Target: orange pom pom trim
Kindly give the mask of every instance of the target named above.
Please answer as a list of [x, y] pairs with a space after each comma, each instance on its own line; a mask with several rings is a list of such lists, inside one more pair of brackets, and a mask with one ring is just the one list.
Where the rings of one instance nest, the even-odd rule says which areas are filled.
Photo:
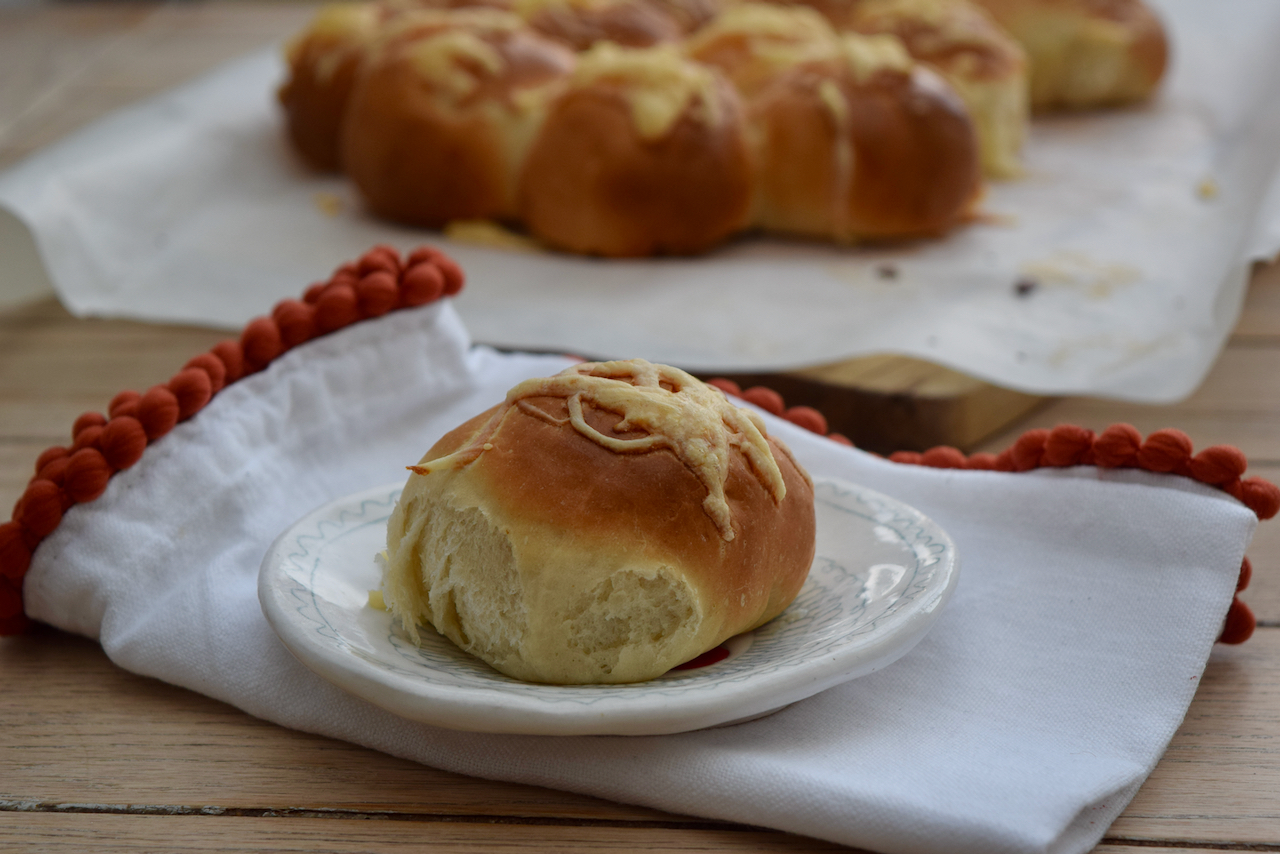
[[106, 414], [85, 412], [74, 421], [71, 447], [52, 446], [39, 455], [32, 480], [14, 508], [11, 520], [0, 525], [0, 636], [21, 633], [32, 624], [22, 610], [22, 584], [37, 545], [57, 528], [67, 508], [97, 499], [106, 489], [112, 474], [138, 463], [148, 446], [203, 409], [223, 388], [271, 364], [287, 351], [325, 333], [402, 308], [423, 305], [458, 292], [465, 281], [461, 270], [451, 258], [428, 246], [416, 251], [403, 263], [392, 246], [376, 246], [355, 262], [339, 266], [328, 281], [308, 286], [301, 300], [285, 299], [275, 306], [270, 316], [256, 318], [246, 325], [239, 338], [222, 341], [209, 351], [195, 356], [165, 385], [157, 385], [146, 392], [124, 391], [112, 398]]

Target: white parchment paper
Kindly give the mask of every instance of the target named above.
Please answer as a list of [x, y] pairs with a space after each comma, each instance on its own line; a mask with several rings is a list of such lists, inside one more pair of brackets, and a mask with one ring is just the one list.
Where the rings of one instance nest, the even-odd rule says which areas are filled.
[[639, 356], [701, 370], [778, 370], [874, 353], [902, 353], [922, 357], [1006, 386], [1043, 394], [1087, 394], [1166, 403], [1188, 395], [1205, 375], [1238, 317], [1251, 262], [1280, 251], [1280, 184], [1272, 191], [1280, 141], [1280, 2], [1236, 0], [1230, 10], [1195, 0], [1165, 0], [1158, 4], [1171, 32], [1174, 62], [1158, 99], [1137, 109], [1036, 120], [1026, 152], [1027, 177], [991, 186], [983, 206], [989, 217], [944, 239], [891, 247], [841, 247], [761, 239], [741, 240], [704, 258], [608, 261], [486, 248], [373, 221], [343, 179], [310, 175], [287, 148], [273, 94], [284, 72], [276, 50], [244, 58], [201, 80], [115, 115], [41, 152], [0, 176], [0, 249], [11, 262], [0, 265], [0, 298], [28, 283], [36, 251], [62, 301], [75, 313], [236, 327], [381, 241], [406, 249], [426, 241], [443, 246], [466, 267], [470, 283], [456, 306], [477, 342], [573, 353], [594, 357]]

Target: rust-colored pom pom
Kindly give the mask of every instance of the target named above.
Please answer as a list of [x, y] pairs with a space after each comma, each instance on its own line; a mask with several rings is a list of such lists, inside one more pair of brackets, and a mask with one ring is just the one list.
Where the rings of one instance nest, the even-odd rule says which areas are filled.
[[217, 344], [211, 349], [210, 353], [221, 361], [224, 367], [225, 383], [229, 385], [242, 377], [244, 368], [244, 355], [239, 341], [228, 339]]
[[66, 468], [70, 457], [69, 455], [53, 459], [48, 463], [32, 478], [32, 482], [37, 479], [43, 479], [51, 481], [60, 486], [63, 485]]
[[91, 425], [78, 432], [69, 451], [73, 454], [81, 449], [96, 446], [103, 428], [101, 425]]
[[1242, 643], [1251, 637], [1256, 627], [1256, 618], [1249, 607], [1237, 598], [1230, 605], [1224, 622], [1224, 626], [1218, 642], [1226, 644], [1237, 644]]
[[434, 261], [437, 257], [441, 257], [443, 253], [431, 246], [424, 245], [417, 247], [410, 252], [405, 261], [405, 269], [421, 263]]
[[921, 464], [930, 467], [936, 468], [961, 469], [966, 467], [966, 459], [964, 454], [956, 448], [948, 446], [937, 446], [922, 453], [921, 458]]
[[741, 387], [735, 382], [726, 378], [714, 378], [707, 381], [707, 384], [719, 389], [727, 395], [741, 397]]
[[32, 627], [33, 623], [25, 614], [20, 613], [15, 616], [10, 618], [0, 618], [0, 636], [16, 636], [24, 634]]
[[70, 451], [65, 447], [59, 446], [51, 446], [41, 453], [37, 459], [35, 466], [36, 473], [56, 459], [63, 458], [69, 455]]
[[99, 440], [99, 447], [106, 462], [115, 470], [123, 470], [135, 464], [141, 457], [147, 445], [147, 435], [142, 425], [136, 418], [128, 416], [119, 416], [111, 420], [104, 428]]
[[[0, 627], [7, 627], [12, 620], [23, 615], [23, 602], [20, 583], [11, 582], [8, 578], [0, 576]], [[8, 631], [1, 632], [8, 635], [13, 633]]]
[[1245, 455], [1235, 446], [1218, 445], [1205, 449], [1190, 459], [1189, 468], [1192, 477], [1201, 482], [1213, 485], [1225, 484], [1241, 477], [1246, 470], [1247, 462]]
[[240, 341], [244, 356], [245, 374], [254, 373], [266, 367], [285, 350], [279, 327], [271, 317], [260, 316], [253, 319], [244, 328]]
[[201, 353], [187, 362], [183, 369], [194, 368], [205, 372], [209, 378], [211, 394], [215, 394], [224, 387], [226, 380], [226, 369], [221, 360], [209, 353]]
[[186, 420], [205, 406], [211, 398], [213, 393], [212, 384], [208, 374], [199, 368], [185, 368], [174, 376], [168, 383], [168, 387], [178, 401], [179, 409], [179, 420]]
[[315, 282], [307, 287], [303, 294], [303, 302], [310, 305], [314, 305], [327, 286], [329, 282]]
[[445, 282], [443, 275], [435, 265], [428, 262], [415, 264], [406, 270], [400, 283], [401, 301], [404, 306], [411, 307], [427, 304], [440, 298], [444, 294]]
[[145, 393], [139, 403], [137, 418], [149, 440], [153, 441], [168, 433], [178, 423], [179, 405], [174, 394], [166, 386], [155, 386]]
[[400, 294], [396, 277], [393, 273], [385, 269], [379, 269], [371, 272], [361, 278], [356, 286], [359, 309], [364, 317], [381, 317], [396, 307], [400, 299]]
[[0, 525], [0, 577], [4, 577], [15, 583], [19, 582], [28, 569], [31, 557], [31, 550], [25, 541], [21, 524], [15, 521], [8, 521]]
[[286, 349], [292, 349], [316, 336], [315, 309], [313, 305], [293, 299], [284, 299], [273, 308], [272, 316], [278, 326], [280, 338]]
[[92, 501], [101, 495], [107, 486], [112, 470], [100, 452], [94, 448], [85, 448], [75, 453], [69, 458], [64, 479], [64, 491], [76, 503], [84, 503]]
[[846, 436], [841, 433], [827, 433], [827, 438], [839, 444], [849, 447], [854, 447], [854, 442]]
[[1237, 583], [1236, 589], [1237, 593], [1247, 588], [1251, 580], [1252, 574], [1252, 566], [1249, 559], [1246, 555], [1242, 561]]
[[1013, 466], [1015, 471], [1028, 471], [1039, 467], [1042, 463], [1046, 444], [1050, 431], [1043, 429], [1028, 430], [1018, 438], [1010, 449]]
[[101, 426], [106, 423], [107, 417], [100, 413], [96, 412], [88, 411], [77, 417], [72, 428], [71, 435], [74, 437], [87, 427], [94, 426]]
[[792, 423], [818, 435], [825, 435], [828, 430], [828, 422], [821, 412], [811, 407], [801, 405], [788, 408], [783, 416]]
[[43, 479], [38, 479], [29, 484], [19, 501], [19, 509], [14, 519], [38, 538], [43, 538], [55, 530], [61, 519], [63, 510], [63, 495], [57, 484]]
[[316, 304], [315, 321], [318, 333], [327, 334], [355, 322], [360, 319], [358, 300], [355, 289], [351, 284], [339, 283], [330, 285], [320, 297]]
[[997, 458], [994, 454], [984, 452], [972, 454], [967, 460], [966, 468], [973, 470], [995, 470]]
[[444, 292], [445, 296], [454, 296], [462, 290], [465, 284], [465, 275], [460, 266], [451, 258], [446, 255], [440, 254], [435, 258], [433, 262], [443, 275], [445, 283]]
[[1132, 425], [1121, 423], [1109, 426], [1096, 439], [1093, 447], [1095, 465], [1106, 468], [1130, 467], [1136, 465], [1138, 451], [1142, 444], [1141, 433]]
[[1045, 442], [1042, 464], [1047, 466], [1060, 467], [1072, 466], [1081, 464], [1087, 452], [1091, 451], [1094, 440], [1094, 431], [1074, 425], [1058, 425], [1051, 430]]
[[393, 278], [400, 273], [400, 257], [398, 252], [395, 248], [385, 244], [379, 244], [366, 252], [357, 262], [356, 271], [361, 278], [375, 271], [384, 271], [390, 274]]
[[890, 454], [888, 459], [892, 462], [909, 465], [920, 465], [922, 456], [919, 452], [909, 451], [897, 451]]
[[1016, 470], [1014, 461], [1012, 448], [1008, 448], [996, 455], [994, 469], [1003, 472], [1012, 472]]
[[1137, 457], [1138, 465], [1150, 471], [1164, 473], [1177, 471], [1187, 465], [1191, 457], [1193, 446], [1191, 439], [1184, 432], [1174, 429], [1162, 429], [1151, 434], [1138, 450]]
[[1250, 477], [1239, 482], [1240, 488], [1239, 500], [1255, 512], [1260, 520], [1266, 520], [1275, 516], [1280, 510], [1280, 488], [1268, 481], [1259, 477]]
[[113, 418], [120, 414], [135, 414], [137, 403], [140, 398], [140, 393], [130, 390], [126, 390], [117, 394], [110, 403], [108, 409], [109, 416]]
[[755, 386], [743, 391], [741, 398], [776, 416], [781, 416], [785, 408], [784, 400], [779, 393], [765, 386]]

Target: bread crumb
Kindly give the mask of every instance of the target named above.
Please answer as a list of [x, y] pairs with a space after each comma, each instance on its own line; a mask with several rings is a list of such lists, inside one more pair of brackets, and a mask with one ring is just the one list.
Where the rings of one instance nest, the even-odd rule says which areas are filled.
[[342, 212], [344, 205], [342, 198], [338, 195], [334, 193], [324, 191], [320, 191], [313, 194], [313, 201], [317, 208], [325, 215], [329, 217], [336, 217]]
[[1197, 193], [1200, 198], [1206, 200], [1216, 199], [1220, 191], [1218, 184], [1211, 178], [1206, 178], [1201, 181], [1197, 187]]
[[535, 240], [510, 230], [495, 222], [488, 220], [459, 220], [450, 222], [445, 226], [444, 235], [449, 239], [464, 243], [514, 251], [531, 252], [540, 251], [541, 247]]

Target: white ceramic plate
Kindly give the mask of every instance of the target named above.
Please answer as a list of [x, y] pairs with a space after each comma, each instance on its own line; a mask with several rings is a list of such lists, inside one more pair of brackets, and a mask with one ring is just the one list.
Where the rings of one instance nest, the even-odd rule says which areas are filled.
[[360, 697], [403, 717], [447, 728], [488, 732], [571, 735], [600, 734], [646, 735], [686, 731], [756, 718], [846, 681], [885, 667], [909, 651], [930, 629], [955, 586], [959, 564], [948, 534], [917, 510], [883, 495], [839, 480], [816, 478], [817, 556], [802, 592], [782, 615], [759, 629], [725, 642], [730, 655], [717, 663], [696, 669], [674, 670], [657, 680], [629, 685], [555, 686], [524, 683], [500, 674], [427, 628], [420, 647], [412, 644], [387, 612], [367, 606], [369, 590], [379, 589], [381, 574], [374, 557], [384, 548], [386, 524], [402, 485], [378, 487], [331, 503], [306, 516], [282, 533], [265, 556], [259, 581], [259, 597], [266, 617], [287, 648], [316, 673]]

